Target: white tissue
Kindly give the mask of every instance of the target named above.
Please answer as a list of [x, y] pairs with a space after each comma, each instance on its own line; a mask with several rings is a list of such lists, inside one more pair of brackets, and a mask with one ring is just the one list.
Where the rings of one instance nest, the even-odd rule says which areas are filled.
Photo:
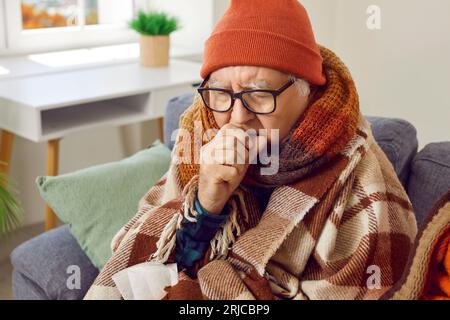
[[172, 286], [178, 283], [178, 272], [176, 263], [166, 265], [158, 262], [145, 262], [122, 270], [112, 276], [112, 278], [121, 294], [125, 300], [160, 300], [168, 293], [163, 289], [168, 286]]

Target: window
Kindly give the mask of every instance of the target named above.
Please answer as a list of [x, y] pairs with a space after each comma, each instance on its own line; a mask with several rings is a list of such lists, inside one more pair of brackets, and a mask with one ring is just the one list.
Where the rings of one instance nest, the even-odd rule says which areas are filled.
[[82, 9], [77, 0], [42, 1], [38, 0], [22, 0], [21, 3], [22, 30], [40, 29], [45, 28], [74, 26], [83, 25], [82, 20], [79, 16], [79, 14]]
[[6, 48], [6, 35], [5, 20], [4, 4], [1, 0], [0, 3], [0, 52]]
[[92, 46], [129, 42], [137, 40], [137, 35], [127, 27], [127, 23], [133, 16], [134, 0], [0, 0], [4, 4], [6, 15], [6, 34], [8, 41], [8, 50], [15, 53], [47, 51]]
[[[191, 52], [195, 54], [201, 53], [205, 41], [215, 23], [214, 16], [216, 3], [228, 3], [229, 0], [195, 0], [196, 5], [192, 6], [192, 1], [180, 0], [0, 0], [0, 56], [22, 54], [36, 54], [77, 49], [88, 49], [95, 47], [112, 46], [127, 43], [138, 43], [139, 35], [128, 27], [127, 23], [139, 9], [165, 11], [180, 18], [182, 29], [171, 35], [172, 48], [181, 52]], [[127, 53], [128, 57], [135, 53]]]

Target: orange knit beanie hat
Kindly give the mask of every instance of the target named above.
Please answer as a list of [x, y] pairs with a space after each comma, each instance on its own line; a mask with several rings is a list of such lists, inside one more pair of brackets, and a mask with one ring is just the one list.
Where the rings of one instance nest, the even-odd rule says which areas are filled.
[[204, 79], [212, 72], [223, 67], [238, 65], [262, 66], [278, 70], [301, 78], [315, 85], [323, 85], [326, 81], [322, 71], [322, 58], [317, 44], [314, 37], [311, 24], [305, 8], [296, 0], [231, 0], [231, 4], [224, 15], [216, 25], [211, 35], [205, 43], [202, 71], [201, 75]]

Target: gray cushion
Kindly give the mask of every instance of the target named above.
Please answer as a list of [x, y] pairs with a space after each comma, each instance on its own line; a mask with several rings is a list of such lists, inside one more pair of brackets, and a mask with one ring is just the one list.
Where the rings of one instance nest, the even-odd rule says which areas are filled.
[[397, 174], [405, 189], [407, 188], [408, 179], [412, 160], [417, 153], [418, 145], [417, 132], [413, 125], [405, 120], [394, 118], [388, 118], [367, 116], [366, 119], [372, 124], [372, 131], [375, 139], [392, 164]]
[[[14, 268], [13, 275], [13, 291], [15, 299], [38, 300], [36, 299], [49, 300], [75, 300], [82, 299], [98, 274], [98, 270], [90, 261], [70, 232], [69, 227], [66, 225], [42, 234], [18, 246], [11, 254], [11, 262]], [[73, 273], [68, 266], [75, 266], [79, 268], [81, 277], [80, 288], [74, 288], [70, 289], [67, 285], [67, 281]]]
[[169, 149], [173, 148], [175, 141], [175, 136], [172, 140], [172, 135], [174, 131], [178, 129], [179, 125], [179, 119], [181, 115], [193, 102], [194, 94], [188, 93], [170, 99], [168, 103], [165, 111], [164, 122], [164, 142]]
[[[372, 131], [377, 142], [383, 150], [392, 164], [400, 180], [406, 189], [409, 174], [409, 170], [412, 159], [417, 152], [418, 143], [415, 128], [407, 121], [399, 119], [376, 117], [367, 116], [367, 120], [372, 124]], [[194, 97], [193, 93], [187, 93], [173, 98], [169, 101], [166, 109], [164, 125], [165, 143], [168, 147], [172, 149], [175, 141], [171, 139], [172, 133], [178, 128], [180, 115], [192, 104]]]
[[438, 143], [431, 143], [424, 147], [415, 157], [412, 162], [411, 167], [410, 179], [408, 185], [408, 193], [414, 208], [419, 225], [423, 220], [434, 203], [446, 192], [450, 189], [450, 142], [442, 142]]

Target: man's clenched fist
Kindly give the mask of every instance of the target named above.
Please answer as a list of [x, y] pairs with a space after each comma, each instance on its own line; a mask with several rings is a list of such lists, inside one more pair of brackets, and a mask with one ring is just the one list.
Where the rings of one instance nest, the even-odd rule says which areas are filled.
[[215, 214], [220, 214], [226, 203], [234, 191], [239, 185], [243, 179], [250, 163], [254, 163], [258, 152], [265, 146], [267, 142], [265, 137], [247, 134], [245, 127], [229, 123], [222, 127], [212, 141], [205, 145], [201, 149], [198, 194], [198, 199], [202, 207], [209, 212]]

